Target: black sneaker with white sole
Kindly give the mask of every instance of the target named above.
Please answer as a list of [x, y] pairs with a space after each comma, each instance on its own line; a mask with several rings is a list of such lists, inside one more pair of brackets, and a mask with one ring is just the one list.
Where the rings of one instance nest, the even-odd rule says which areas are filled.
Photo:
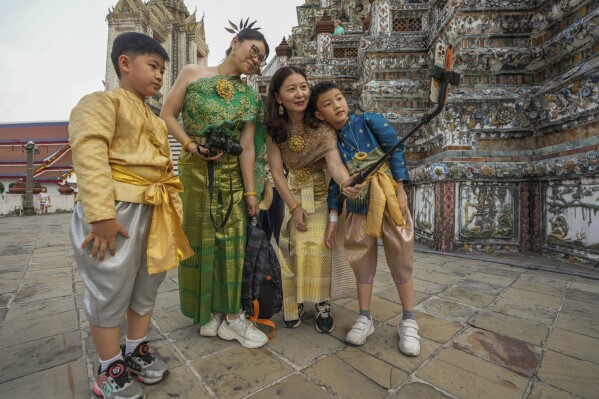
[[316, 320], [315, 327], [318, 332], [323, 333], [329, 333], [333, 331], [335, 325], [331, 313], [331, 308], [330, 301], [326, 301], [322, 302], [315, 305], [316, 311]]
[[304, 313], [304, 308], [303, 303], [302, 303], [298, 305], [298, 319], [292, 320], [284, 320], [283, 323], [286, 329], [287, 328], [296, 328], [300, 326], [301, 324], [301, 318]]

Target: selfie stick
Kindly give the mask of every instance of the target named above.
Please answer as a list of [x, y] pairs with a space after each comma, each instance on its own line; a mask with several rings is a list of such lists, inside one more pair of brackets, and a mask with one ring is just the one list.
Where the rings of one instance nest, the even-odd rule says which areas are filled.
[[[428, 123], [441, 112], [446, 101], [448, 88], [450, 84], [456, 86], [459, 84], [460, 76], [458, 73], [452, 72], [436, 65], [430, 70], [430, 75], [436, 83], [438, 81], [438, 95], [435, 101], [438, 105], [423, 115], [419, 123], [395, 145], [378, 160], [367, 168], [359, 173], [348, 186], [352, 187], [365, 181], [370, 176], [375, 173], [386, 160], [411, 136], [424, 125]], [[337, 200], [341, 202], [346, 198], [342, 193], [338, 195]]]

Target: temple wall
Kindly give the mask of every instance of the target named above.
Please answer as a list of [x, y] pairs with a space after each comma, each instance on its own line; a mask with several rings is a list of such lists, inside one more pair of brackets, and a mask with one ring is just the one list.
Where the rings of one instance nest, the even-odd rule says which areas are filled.
[[[310, 1], [298, 8], [298, 25], [289, 40], [294, 55], [286, 62], [305, 67], [312, 82], [333, 79], [341, 86], [353, 112], [373, 111], [382, 113], [403, 137], [432, 106], [429, 96], [431, 82], [426, 73], [433, 64], [433, 52], [437, 42], [452, 44], [454, 51], [454, 71], [461, 73], [461, 85], [451, 88], [444, 111], [405, 143], [411, 181], [408, 190], [418, 240], [438, 250], [472, 252], [534, 252], [599, 266], [599, 223], [596, 217], [599, 194], [599, 0], [434, 0], [420, 4], [406, 4], [398, 0], [376, 0], [372, 2], [370, 27], [364, 32], [355, 22], [355, 16], [363, 12], [358, 3], [332, 0], [326, 3]], [[334, 36], [325, 47], [314, 31], [315, 22], [324, 12], [346, 23], [346, 36]], [[325, 63], [317, 61], [332, 50]], [[263, 76], [260, 85], [267, 85], [268, 76]]]

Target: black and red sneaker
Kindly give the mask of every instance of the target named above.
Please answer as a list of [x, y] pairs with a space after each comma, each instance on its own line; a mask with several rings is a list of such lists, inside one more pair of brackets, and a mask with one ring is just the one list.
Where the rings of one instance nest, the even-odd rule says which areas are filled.
[[132, 353], [125, 355], [125, 345], [121, 347], [127, 365], [130, 373], [136, 374], [138, 381], [147, 384], [154, 384], [163, 380], [168, 374], [168, 368], [165, 363], [150, 352], [148, 341], [142, 341], [135, 349]]
[[139, 385], [134, 382], [128, 372], [126, 363], [121, 358], [111, 363], [103, 373], [99, 370], [93, 387], [93, 391], [95, 395], [104, 399], [142, 399], [143, 395]]

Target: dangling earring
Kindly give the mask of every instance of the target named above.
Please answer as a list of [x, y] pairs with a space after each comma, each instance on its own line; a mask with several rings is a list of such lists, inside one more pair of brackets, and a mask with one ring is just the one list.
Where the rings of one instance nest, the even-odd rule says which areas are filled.
[[282, 103], [279, 103], [279, 106], [278, 111], [279, 115], [283, 115], [284, 113], [284, 106], [283, 108]]

